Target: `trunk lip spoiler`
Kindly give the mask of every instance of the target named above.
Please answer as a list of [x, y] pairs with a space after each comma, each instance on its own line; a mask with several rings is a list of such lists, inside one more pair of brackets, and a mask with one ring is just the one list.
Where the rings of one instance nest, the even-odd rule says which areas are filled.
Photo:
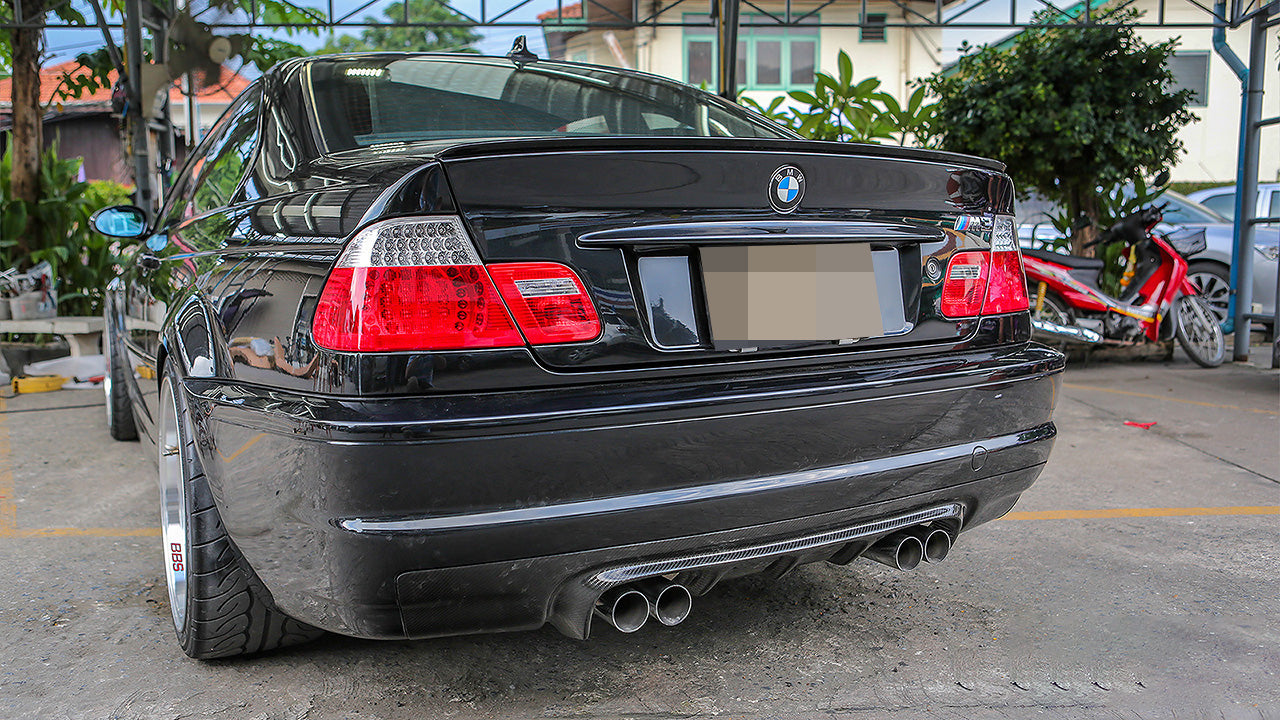
[[1007, 165], [996, 160], [957, 153], [927, 149], [798, 139], [750, 138], [691, 138], [667, 136], [624, 136], [620, 135], [576, 138], [506, 138], [465, 141], [444, 148], [434, 147], [431, 156], [442, 161], [471, 159], [505, 155], [603, 151], [614, 152], [642, 151], [695, 152], [759, 152], [788, 154], [801, 153], [806, 154], [903, 159], [962, 166], [1003, 173]]
[[822, 221], [790, 219], [786, 220], [762, 220], [750, 222], [699, 222], [635, 226], [592, 232], [581, 235], [576, 242], [584, 248], [601, 247], [683, 244], [688, 245], [742, 244], [775, 244], [842, 243], [864, 241], [919, 243], [945, 241], [948, 237], [942, 228], [935, 226], [873, 221]]

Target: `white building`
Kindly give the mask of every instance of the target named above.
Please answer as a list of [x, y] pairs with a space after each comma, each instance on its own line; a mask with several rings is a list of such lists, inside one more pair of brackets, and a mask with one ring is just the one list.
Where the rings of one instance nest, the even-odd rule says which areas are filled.
[[[814, 68], [835, 75], [837, 54], [843, 49], [853, 58], [855, 77], [881, 79], [881, 88], [901, 100], [910, 93], [910, 84], [944, 67], [944, 31], [948, 44], [959, 44], [961, 31], [914, 24], [936, 12], [936, 3], [866, 0], [867, 23], [912, 24], [905, 27], [838, 27], [859, 23], [862, 1], [840, 0], [827, 4], [794, 0], [792, 16], [804, 17], [800, 26], [782, 26], [767, 14], [782, 17], [786, 7], [781, 2], [760, 2], [742, 6], [737, 75], [742, 94], [764, 103], [790, 90], [812, 88]], [[1234, 182], [1241, 106], [1240, 82], [1212, 48], [1210, 29], [1140, 27], [1137, 35], [1151, 43], [1178, 36], [1182, 39], [1172, 67], [1181, 85], [1196, 90], [1197, 98], [1191, 109], [1197, 120], [1179, 132], [1187, 153], [1172, 173], [1174, 182]], [[716, 40], [713, 27], [644, 27], [636, 29], [585, 29], [581, 2], [539, 14], [550, 55], [556, 59], [633, 68], [708, 87], [715, 86]], [[705, 3], [693, 5], [656, 0], [641, 4], [641, 21], [658, 13], [659, 22], [706, 22]], [[1280, 125], [1262, 130], [1260, 177], [1263, 181], [1280, 180]], [[1204, 24], [1210, 18], [1204, 9], [1188, 0], [1168, 0], [1164, 8], [1165, 24]], [[586, 4], [592, 22], [632, 22], [630, 1], [602, 0]], [[1266, 72], [1263, 117], [1280, 116], [1280, 66], [1270, 59], [1278, 49], [1271, 47]], [[1248, 27], [1227, 32], [1228, 42], [1241, 58], [1248, 58]], [[1129, 6], [1154, 18], [1159, 14], [1158, 0], [1136, 0]], [[954, 12], [959, 2], [944, 3], [945, 10]], [[1103, 6], [1102, 0], [1092, 0], [1094, 9]], [[970, 42], [988, 41], [989, 33]], [[1082, 5], [1065, 12], [1082, 11]]]
[[[799, 25], [782, 26], [776, 18], [784, 18], [785, 5], [779, 1], [742, 4], [739, 39], [737, 76], [741, 94], [765, 102], [792, 89], [812, 89], [814, 68], [834, 74], [840, 49], [851, 55], [857, 78], [876, 77], [882, 81], [881, 89], [899, 97], [909, 94], [908, 83], [937, 71], [942, 65], [939, 29], [927, 27], [835, 27], [860, 23], [861, 1], [841, 0], [829, 4], [796, 0], [792, 4], [792, 18], [799, 18]], [[565, 5], [560, 20], [555, 9], [539, 14], [552, 58], [632, 68], [714, 88], [717, 50], [714, 27], [651, 27], [611, 30], [582, 30], [582, 4]], [[694, 5], [657, 0], [641, 4], [643, 19], [657, 12], [660, 22], [709, 22], [705, 2]], [[913, 22], [920, 19], [895, 3], [882, 0], [866, 0], [868, 24]], [[594, 3], [587, 4], [592, 21], [607, 22], [619, 19]], [[630, 20], [631, 3], [604, 0], [600, 4]], [[937, 7], [934, 2], [902, 2], [925, 17]]]

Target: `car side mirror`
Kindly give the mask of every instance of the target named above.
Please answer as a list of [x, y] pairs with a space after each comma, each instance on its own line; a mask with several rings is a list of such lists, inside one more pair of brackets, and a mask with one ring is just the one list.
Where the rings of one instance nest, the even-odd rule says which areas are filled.
[[125, 205], [120, 205], [101, 209], [92, 215], [90, 222], [95, 230], [104, 235], [115, 237], [132, 239], [141, 237], [147, 233], [147, 224], [145, 212], [141, 208]]

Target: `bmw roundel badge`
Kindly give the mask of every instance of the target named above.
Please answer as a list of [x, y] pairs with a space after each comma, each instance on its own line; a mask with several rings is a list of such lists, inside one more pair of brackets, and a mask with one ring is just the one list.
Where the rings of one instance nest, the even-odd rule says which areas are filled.
[[770, 204], [775, 211], [781, 213], [789, 213], [798, 207], [805, 193], [805, 179], [803, 174], [798, 168], [788, 165], [784, 165], [775, 170], [770, 179], [768, 196]]

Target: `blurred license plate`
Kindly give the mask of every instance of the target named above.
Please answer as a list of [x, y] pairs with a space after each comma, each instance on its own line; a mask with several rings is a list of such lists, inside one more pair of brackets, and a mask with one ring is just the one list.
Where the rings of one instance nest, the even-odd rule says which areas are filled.
[[[886, 332], [875, 268], [869, 244], [843, 244], [703, 247], [699, 250], [713, 343], [766, 345], [793, 342], [844, 340], [883, 336]], [[896, 262], [892, 272], [897, 280]], [[896, 313], [901, 314], [901, 300]]]

